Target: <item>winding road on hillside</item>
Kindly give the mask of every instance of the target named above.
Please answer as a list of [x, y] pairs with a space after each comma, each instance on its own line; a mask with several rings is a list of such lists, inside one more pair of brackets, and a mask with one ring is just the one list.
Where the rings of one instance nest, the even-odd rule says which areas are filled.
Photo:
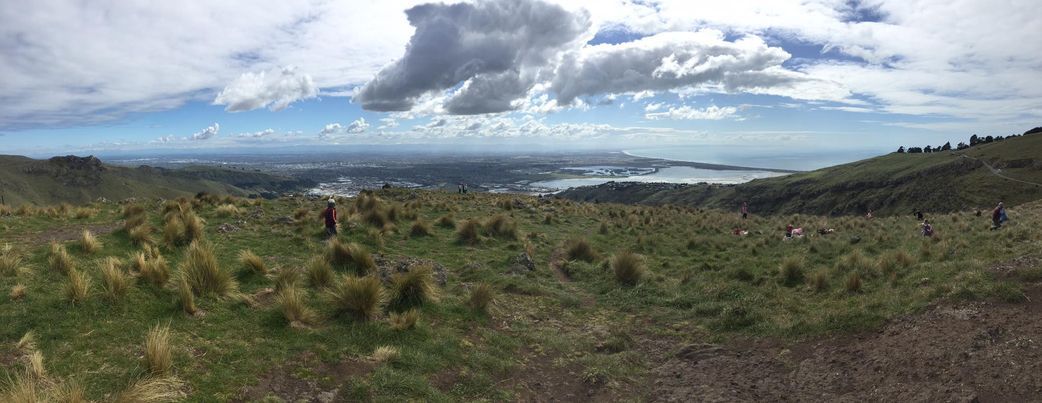
[[1001, 170], [994, 167], [987, 162], [977, 158], [968, 156], [968, 155], [959, 153], [960, 157], [964, 158], [968, 158], [982, 163], [990, 170], [992, 174], [1005, 179], [1017, 182], [1038, 186], [1042, 186], [1042, 183], [1033, 182], [1010, 177], [1002, 173], [1001, 174]]

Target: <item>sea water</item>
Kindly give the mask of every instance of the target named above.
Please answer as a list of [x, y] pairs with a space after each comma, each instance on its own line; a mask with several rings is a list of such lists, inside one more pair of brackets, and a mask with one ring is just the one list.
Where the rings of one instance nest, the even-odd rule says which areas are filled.
[[695, 162], [756, 168], [808, 171], [856, 161], [884, 154], [886, 150], [874, 149], [822, 149], [806, 150], [795, 147], [789, 148], [777, 147], [722, 145], [720, 146], [677, 146], [666, 148], [642, 148], [623, 151], [628, 155], [677, 161]]

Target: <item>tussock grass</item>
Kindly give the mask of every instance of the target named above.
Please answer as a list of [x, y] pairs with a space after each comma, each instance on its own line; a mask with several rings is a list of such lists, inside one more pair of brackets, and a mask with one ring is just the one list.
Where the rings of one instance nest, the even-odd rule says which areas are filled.
[[565, 247], [565, 255], [568, 260], [578, 260], [592, 263], [599, 259], [598, 255], [594, 250], [590, 243], [584, 238], [575, 238], [566, 242]]
[[238, 286], [231, 274], [221, 269], [218, 264], [212, 245], [198, 240], [192, 242], [186, 250], [179, 269], [185, 274], [186, 280], [194, 293], [198, 296], [209, 295], [215, 295], [221, 297], [229, 296], [238, 290]]
[[374, 320], [380, 313], [386, 301], [386, 294], [379, 279], [374, 276], [357, 277], [345, 276], [334, 284], [326, 293], [335, 315], [347, 315], [357, 320], [364, 321]]
[[456, 228], [456, 221], [452, 214], [442, 216], [436, 221], [436, 225], [443, 228], [452, 229]]
[[129, 290], [132, 280], [129, 275], [121, 268], [122, 264], [117, 258], [109, 257], [103, 261], [101, 266], [102, 278], [102, 288], [104, 296], [111, 301], [115, 302], [124, 298]]
[[178, 210], [170, 211], [165, 215], [163, 232], [164, 242], [171, 246], [181, 246], [190, 244], [195, 241], [203, 238], [204, 234], [204, 221], [193, 210], [186, 208], [179, 208]]
[[185, 383], [177, 377], [169, 376], [165, 377], [146, 377], [138, 380], [122, 391], [116, 394], [113, 401], [117, 403], [150, 403], [173, 402], [181, 401], [186, 397], [185, 388]]
[[433, 303], [439, 301], [439, 291], [435, 283], [433, 273], [433, 267], [426, 264], [421, 264], [412, 267], [408, 272], [394, 274], [391, 280], [391, 296], [390, 305], [398, 310], [413, 307], [428, 303]]
[[128, 218], [136, 216], [140, 216], [145, 214], [145, 209], [143, 206], [136, 204], [128, 204], [123, 207], [121, 214], [123, 218]]
[[478, 221], [471, 219], [464, 221], [457, 226], [456, 234], [458, 243], [466, 245], [475, 245], [480, 243], [481, 224]]
[[822, 269], [813, 273], [810, 277], [808, 281], [809, 281], [810, 288], [816, 292], [821, 292], [827, 290], [829, 286], [829, 280], [828, 273], [826, 269]]
[[92, 218], [98, 214], [98, 210], [91, 208], [84, 208], [83, 207], [74, 209], [73, 218], [78, 219], [85, 219]]
[[128, 231], [128, 236], [132, 243], [139, 246], [155, 244], [152, 236], [153, 228], [147, 224], [143, 224], [133, 228]]
[[334, 272], [331, 265], [322, 256], [316, 256], [309, 260], [306, 266], [308, 282], [311, 287], [318, 289], [323, 289], [330, 286], [334, 280]]
[[27, 375], [34, 379], [43, 379], [47, 377], [47, 372], [44, 363], [44, 355], [38, 350], [32, 350], [26, 357], [26, 365]]
[[189, 284], [185, 275], [182, 274], [178, 276], [177, 291], [178, 304], [184, 313], [191, 315], [194, 315], [199, 311], [195, 303], [194, 294]]
[[229, 217], [238, 216], [242, 214], [242, 210], [237, 206], [233, 204], [225, 204], [220, 206], [215, 209], [215, 213], [219, 216], [225, 217]]
[[806, 264], [803, 258], [796, 256], [790, 256], [785, 258], [784, 258], [779, 266], [779, 272], [782, 284], [789, 286], [794, 286], [800, 283], [804, 280], [803, 267]]
[[127, 217], [122, 226], [123, 231], [127, 232], [128, 234], [133, 230], [141, 226], [146, 225], [147, 216], [143, 215], [136, 215]]
[[486, 221], [482, 227], [486, 236], [513, 240], [518, 238], [517, 224], [513, 220], [502, 214], [497, 214]]
[[268, 273], [268, 269], [263, 260], [249, 249], [245, 249], [239, 253], [238, 260], [240, 264], [247, 272], [263, 276]]
[[360, 275], [365, 275], [373, 272], [376, 268], [376, 264], [372, 257], [366, 249], [360, 245], [354, 243], [346, 244], [342, 243], [339, 239], [333, 238], [327, 244], [325, 257], [328, 263], [334, 268], [338, 270], [354, 270]]
[[388, 321], [390, 328], [397, 331], [402, 331], [414, 328], [419, 318], [420, 314], [418, 310], [414, 309], [410, 309], [404, 312], [392, 312], [389, 314]]
[[63, 290], [66, 300], [74, 304], [79, 304], [83, 302], [87, 299], [91, 283], [90, 278], [84, 275], [79, 270], [71, 269], [66, 273], [67, 277]]
[[419, 237], [430, 236], [432, 232], [431, 226], [422, 220], [417, 220], [411, 225], [410, 230], [410, 237]]
[[[156, 256], [150, 260], [146, 260], [144, 264], [139, 267], [141, 278], [158, 287], [164, 287], [169, 280], [170, 276], [169, 265], [163, 256]], [[138, 265], [137, 255], [133, 264]]]
[[296, 288], [300, 282], [301, 278], [300, 271], [293, 268], [283, 268], [277, 272], [274, 279], [275, 291], [278, 292], [291, 288]]
[[398, 348], [390, 346], [381, 346], [376, 348], [370, 356], [370, 360], [371, 360], [377, 363], [387, 363], [392, 362], [398, 359], [400, 355], [400, 351]]
[[317, 316], [315, 312], [305, 303], [306, 291], [296, 287], [288, 287], [279, 291], [276, 300], [276, 304], [289, 324], [293, 326], [308, 325], [315, 323]]
[[616, 281], [621, 285], [631, 287], [637, 285], [646, 271], [645, 265], [643, 257], [634, 253], [628, 251], [624, 251], [614, 255], [610, 261], [610, 265], [613, 271]]
[[169, 325], [161, 325], [157, 324], [150, 329], [146, 337], [144, 348], [145, 365], [149, 373], [153, 376], [160, 377], [170, 375], [172, 368], [172, 348], [170, 342], [170, 332]]
[[12, 250], [0, 254], [0, 276], [13, 276], [17, 274], [22, 263], [22, 259], [21, 256]]
[[486, 283], [476, 284], [471, 290], [467, 302], [467, 306], [478, 312], [487, 313], [490, 306], [494, 303], [495, 297], [492, 287]]
[[75, 264], [72, 258], [68, 253], [64, 245], [57, 243], [52, 243], [50, 255], [48, 259], [48, 263], [51, 269], [64, 274], [67, 274], [75, 269]]
[[26, 354], [36, 350], [36, 337], [34, 332], [31, 330], [25, 333], [18, 341], [15, 346], [18, 350]]
[[848, 292], [860, 292], [862, 289], [862, 282], [860, 274], [856, 271], [853, 271], [848, 274], [846, 278], [845, 287]]
[[21, 300], [26, 296], [26, 292], [27, 288], [24, 284], [15, 284], [11, 289], [9, 293], [9, 298], [14, 301]]

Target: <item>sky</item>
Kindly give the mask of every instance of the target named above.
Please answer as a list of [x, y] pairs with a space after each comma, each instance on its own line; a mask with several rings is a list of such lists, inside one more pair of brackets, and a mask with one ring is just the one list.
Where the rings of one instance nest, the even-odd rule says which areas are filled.
[[1042, 125], [1042, 32], [1035, 0], [728, 0], [490, 0], [453, 2], [340, 0], [140, 1], [8, 0], [0, 9], [0, 154], [50, 155], [62, 153], [323, 150], [371, 145], [424, 145], [502, 150], [625, 149], [720, 144], [809, 149], [882, 149], [960, 141], [972, 134], [1009, 135]]

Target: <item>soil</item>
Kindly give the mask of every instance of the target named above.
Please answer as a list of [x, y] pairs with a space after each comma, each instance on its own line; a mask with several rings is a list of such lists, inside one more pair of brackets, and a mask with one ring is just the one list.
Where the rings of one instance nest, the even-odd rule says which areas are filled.
[[653, 388], [649, 398], [658, 401], [975, 401], [983, 402], [1042, 401], [1042, 320], [1042, 287], [1034, 286], [1027, 291], [1029, 302], [1019, 304], [984, 302], [936, 305], [921, 313], [896, 319], [877, 332], [828, 339], [785, 346], [780, 344], [747, 346], [692, 345], [682, 348], [664, 364], [652, 370]]
[[[360, 359], [347, 359], [334, 363], [322, 362], [312, 353], [308, 352], [284, 365], [276, 367], [261, 376], [256, 384], [243, 389], [235, 402], [249, 402], [258, 401], [267, 397], [277, 397], [283, 401], [294, 402], [326, 402], [343, 401], [339, 388], [348, 379], [366, 377], [376, 364]], [[319, 382], [323, 379], [332, 379], [336, 382]]]

